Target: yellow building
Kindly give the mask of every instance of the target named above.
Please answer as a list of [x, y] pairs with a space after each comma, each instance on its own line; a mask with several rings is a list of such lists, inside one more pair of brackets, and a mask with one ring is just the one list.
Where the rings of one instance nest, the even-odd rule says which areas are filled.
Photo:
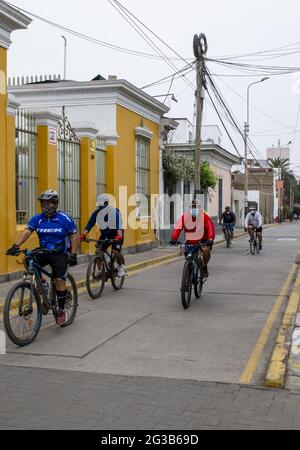
[[31, 23], [30, 19], [0, 0], [0, 171], [1, 175], [0, 180], [0, 220], [1, 224], [0, 241], [0, 275], [14, 270], [14, 261], [5, 256], [5, 252], [11, 240], [15, 239], [16, 229], [16, 221], [15, 206], [16, 202], [15, 195], [15, 179], [10, 176], [14, 173], [15, 155], [14, 138], [15, 140], [14, 115], [14, 104], [8, 102], [7, 89], [7, 53], [11, 43], [11, 33], [16, 30], [25, 29]]
[[[59, 191], [61, 199], [61, 209], [71, 214], [83, 231], [91, 213], [95, 210], [97, 194], [107, 192], [115, 198], [116, 206], [121, 210], [125, 227], [125, 248], [127, 253], [152, 248], [155, 244], [155, 231], [151, 220], [155, 203], [145, 205], [145, 199], [150, 200], [152, 195], [159, 195], [160, 159], [160, 118], [168, 111], [167, 107], [128, 82], [111, 77], [107, 80], [101, 78], [88, 82], [61, 81], [56, 79], [51, 82], [43, 81], [21, 85], [11, 82], [8, 90], [20, 105], [21, 111], [31, 111], [23, 120], [27, 124], [35, 122], [29, 141], [30, 144], [36, 135], [36, 144], [32, 149], [36, 170], [31, 172], [30, 181], [23, 181], [26, 168], [20, 156], [20, 168], [17, 174], [17, 215], [20, 229], [24, 226], [25, 218], [39, 211], [35, 195], [44, 189], [53, 188]], [[83, 245], [83, 253], [93, 252], [93, 246]], [[23, 200], [24, 192], [29, 192]], [[10, 213], [15, 216], [15, 209]], [[27, 203], [31, 196], [31, 204]]]

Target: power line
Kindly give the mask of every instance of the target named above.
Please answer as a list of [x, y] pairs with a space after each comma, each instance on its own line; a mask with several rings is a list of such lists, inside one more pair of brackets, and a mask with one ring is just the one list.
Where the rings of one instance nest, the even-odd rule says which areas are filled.
[[[47, 24], [53, 27], [90, 42], [110, 49], [116, 51], [134, 56], [141, 57], [149, 59], [154, 59], [159, 60], [163, 58], [160, 56], [127, 48], [107, 42], [103, 41], [69, 28], [47, 19], [29, 11], [22, 8], [9, 2], [5, 2], [10, 6], [26, 14]], [[168, 58], [176, 60], [179, 58]]]

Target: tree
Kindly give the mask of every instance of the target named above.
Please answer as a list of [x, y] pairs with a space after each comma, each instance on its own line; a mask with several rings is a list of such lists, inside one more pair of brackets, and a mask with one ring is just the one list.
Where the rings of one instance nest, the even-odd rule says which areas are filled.
[[[195, 167], [195, 162], [191, 159], [181, 153], [176, 152], [168, 150], [163, 152], [163, 165], [165, 172], [166, 179], [170, 182], [183, 181], [192, 182], [194, 181]], [[214, 172], [211, 168], [209, 162], [203, 162], [201, 165], [201, 189], [204, 193], [209, 187], [215, 189], [218, 179]]]
[[288, 171], [288, 170], [290, 166], [290, 160], [288, 159], [276, 158], [274, 159], [268, 159], [269, 166], [274, 169], [281, 169], [282, 173]]

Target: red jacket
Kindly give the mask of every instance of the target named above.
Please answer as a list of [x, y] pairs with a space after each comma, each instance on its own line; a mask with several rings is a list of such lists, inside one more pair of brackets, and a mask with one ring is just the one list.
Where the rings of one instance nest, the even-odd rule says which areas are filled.
[[206, 212], [202, 211], [195, 220], [189, 212], [184, 213], [178, 221], [172, 234], [172, 241], [178, 241], [178, 240], [183, 229], [186, 233], [186, 239], [188, 244], [192, 245], [197, 244], [201, 241], [214, 241], [215, 237], [215, 227], [213, 222], [209, 216]]

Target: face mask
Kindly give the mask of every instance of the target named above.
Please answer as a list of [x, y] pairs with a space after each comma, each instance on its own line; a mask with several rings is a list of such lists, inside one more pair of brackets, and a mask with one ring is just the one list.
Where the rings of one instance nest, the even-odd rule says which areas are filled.
[[200, 210], [196, 208], [192, 208], [191, 213], [192, 217], [194, 218], [198, 217], [200, 211], [198, 211]]
[[49, 208], [43, 207], [45, 208], [42, 208], [43, 213], [45, 216], [50, 218], [55, 216], [55, 215], [57, 211], [57, 207], [47, 207]]
[[256, 212], [257, 211], [251, 211], [251, 215], [254, 216], [255, 216]]

